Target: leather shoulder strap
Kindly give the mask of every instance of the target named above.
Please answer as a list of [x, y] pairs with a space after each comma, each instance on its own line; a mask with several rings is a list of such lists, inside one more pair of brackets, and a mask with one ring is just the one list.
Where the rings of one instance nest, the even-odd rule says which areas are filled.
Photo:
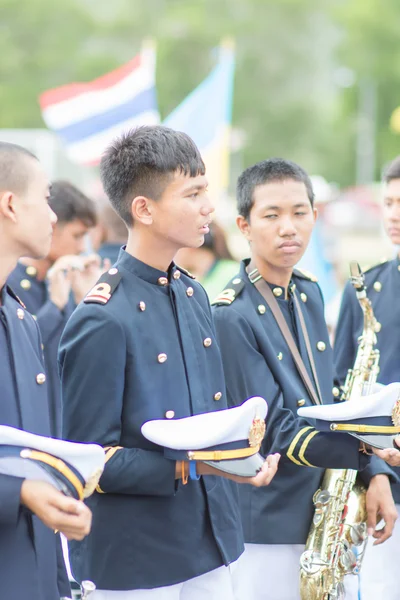
[[[250, 263], [247, 269], [250, 282], [254, 285], [267, 303], [272, 313], [290, 350], [298, 371], [307, 389], [314, 404], [323, 404], [320, 395], [315, 389], [308, 372], [305, 366], [289, 327], [276, 299], [267, 283], [264, 280], [252, 263]], [[302, 313], [300, 313], [300, 321], [302, 329], [304, 324], [303, 336], [304, 335], [305, 325]], [[307, 333], [306, 346], [308, 352], [309, 339]], [[313, 365], [313, 359], [311, 354], [310, 360], [310, 364]]]

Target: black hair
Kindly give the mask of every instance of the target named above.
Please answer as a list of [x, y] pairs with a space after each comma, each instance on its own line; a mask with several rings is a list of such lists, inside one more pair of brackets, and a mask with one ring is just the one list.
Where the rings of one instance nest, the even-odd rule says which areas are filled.
[[92, 227], [96, 225], [97, 221], [97, 212], [95, 203], [70, 182], [66, 181], [53, 181], [51, 188], [51, 196], [49, 202], [50, 207], [58, 217], [58, 223], [63, 224], [78, 220], [82, 221], [87, 227]]
[[29, 180], [29, 169], [27, 169], [27, 160], [38, 160], [37, 157], [25, 148], [16, 144], [0, 141], [0, 189], [7, 190], [17, 193], [24, 193]]
[[133, 224], [131, 213], [131, 205], [134, 198], [141, 195], [150, 198], [155, 201], [159, 200], [171, 179], [176, 172], [180, 172], [191, 177], [205, 174], [205, 167], [199, 151], [192, 139], [184, 133], [175, 131], [163, 126], [143, 126], [128, 132], [113, 142], [103, 155], [100, 165], [100, 171], [103, 187], [112, 205], [116, 211], [130, 228]]
[[277, 181], [280, 182], [291, 180], [305, 183], [308, 195], [312, 208], [314, 204], [314, 194], [311, 181], [307, 173], [298, 165], [291, 161], [280, 158], [272, 158], [260, 162], [246, 169], [240, 176], [237, 183], [237, 203], [238, 213], [248, 220], [254, 201], [254, 191], [257, 186]]
[[391, 162], [385, 170], [383, 174], [383, 181], [388, 184], [391, 180], [396, 179], [400, 179], [400, 156], [398, 156]]

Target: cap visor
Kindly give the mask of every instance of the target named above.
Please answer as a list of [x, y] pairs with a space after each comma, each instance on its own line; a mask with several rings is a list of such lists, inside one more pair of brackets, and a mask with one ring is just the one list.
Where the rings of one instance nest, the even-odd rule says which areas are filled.
[[397, 435], [361, 435], [352, 433], [350, 434], [366, 444], [370, 446], [378, 449], [395, 448], [400, 450], [394, 440], [399, 436]]
[[243, 477], [254, 477], [259, 471], [264, 463], [265, 459], [258, 453], [246, 458], [217, 461], [203, 461], [207, 464], [226, 473]]

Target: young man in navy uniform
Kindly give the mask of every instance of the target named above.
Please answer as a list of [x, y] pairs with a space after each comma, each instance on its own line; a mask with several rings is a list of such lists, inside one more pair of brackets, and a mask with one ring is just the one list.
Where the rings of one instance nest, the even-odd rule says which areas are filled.
[[[16, 145], [0, 142], [0, 345], [1, 349], [0, 376], [1, 388], [0, 423], [50, 437], [50, 413], [40, 336], [37, 325], [22, 303], [6, 283], [7, 278], [22, 256], [43, 257], [49, 250], [56, 217], [48, 205], [49, 183], [37, 159], [26, 150]], [[60, 540], [54, 529], [61, 531], [71, 539], [82, 539], [90, 529], [90, 511], [84, 504], [65, 496], [48, 483], [0, 474], [0, 581], [1, 597], [10, 600], [59, 600], [60, 596], [70, 596], [70, 589], [62, 558]]]
[[54, 409], [51, 415], [52, 435], [59, 438], [61, 432], [61, 411], [60, 384], [57, 361], [58, 346], [63, 329], [76, 306], [100, 276], [98, 261], [93, 256], [89, 257], [78, 256], [85, 251], [85, 237], [87, 232], [96, 225], [96, 209], [93, 201], [68, 182], [57, 181], [52, 184], [49, 205], [58, 218], [55, 225], [50, 250], [46, 257], [38, 259], [23, 257], [8, 279], [8, 284], [19, 296], [38, 323], [42, 338], [47, 380], [47, 386], [51, 399], [51, 405]]
[[[294, 163], [281, 159], [269, 159], [250, 167], [239, 177], [237, 189], [238, 212], [237, 225], [251, 246], [251, 259], [243, 261], [239, 273], [214, 302], [214, 318], [223, 359], [229, 404], [234, 405], [239, 398], [255, 394], [265, 395], [269, 406], [264, 452], [277, 451], [282, 454], [281, 464], [276, 477], [267, 490], [256, 490], [244, 485], [239, 490], [246, 549], [237, 566], [235, 588], [238, 600], [252, 599], [299, 600], [299, 561], [310, 527], [314, 509], [312, 499], [320, 484], [324, 467], [364, 470], [366, 481], [376, 473], [389, 471], [385, 464], [371, 465], [367, 456], [359, 452], [359, 441], [336, 434], [318, 433], [307, 420], [297, 417], [297, 407], [317, 402], [330, 402], [332, 398], [332, 355], [324, 314], [324, 305], [320, 289], [314, 277], [294, 268], [306, 250], [316, 218], [312, 185], [305, 171]], [[372, 478], [368, 501], [374, 515], [370, 516], [369, 527], [374, 525], [378, 507], [386, 518], [389, 528], [393, 526], [393, 507], [388, 480], [386, 475]], [[305, 373], [301, 376], [294, 358], [296, 351], [302, 361]], [[357, 588], [357, 577], [348, 584], [348, 597], [357, 598], [357, 590], [350, 596], [349, 587]], [[292, 350], [284, 332], [286, 327], [292, 340]], [[272, 310], [277, 311], [280, 326]]]
[[[400, 306], [398, 299], [400, 292], [400, 256], [398, 252], [394, 259], [382, 261], [365, 271], [365, 280], [368, 296], [372, 303], [374, 313], [381, 327], [377, 335], [377, 345], [380, 355], [378, 382], [385, 385], [400, 380]], [[391, 540], [382, 546], [381, 532], [377, 532], [374, 546], [367, 548], [364, 565], [361, 574], [361, 587], [363, 600], [370, 600], [380, 597], [390, 600], [395, 600], [398, 596], [397, 567], [398, 548], [400, 540], [400, 530], [397, 525]], [[334, 346], [335, 377], [338, 387], [344, 383], [348, 369], [353, 367], [357, 350], [357, 339], [361, 335], [363, 326], [363, 314], [352, 285], [348, 284], [344, 291]], [[386, 233], [394, 246], [400, 246], [400, 156], [389, 165], [384, 175], [383, 202], [383, 222]], [[398, 514], [400, 514], [400, 485], [395, 483], [392, 488]], [[396, 474], [400, 475], [400, 469], [395, 469]], [[385, 453], [376, 452], [384, 457]]]
[[[222, 364], [206, 292], [189, 274], [175, 265], [172, 260], [180, 247], [200, 247], [209, 228], [213, 208], [208, 197], [204, 165], [198, 150], [188, 135], [160, 126], [139, 128], [116, 140], [106, 152], [101, 161], [101, 175], [104, 188], [114, 208], [128, 226], [129, 234], [126, 249], [121, 250], [118, 261], [99, 282], [73, 314], [62, 337], [59, 356], [62, 379], [64, 436], [72, 440], [98, 443], [106, 448], [106, 466], [96, 494], [89, 502], [94, 514], [92, 533], [82, 544], [71, 543], [70, 553], [74, 576], [79, 580], [90, 578], [98, 585], [92, 600], [159, 598], [167, 600], [233, 599], [229, 564], [235, 561], [244, 549], [235, 486], [223, 477], [201, 476], [223, 474], [200, 462], [186, 484], [186, 463], [167, 459], [161, 447], [145, 439], [141, 432], [143, 423], [155, 419], [176, 419], [227, 407]], [[261, 470], [253, 479], [232, 478], [257, 485], [268, 484], [276, 470], [278, 457], [270, 457]]]

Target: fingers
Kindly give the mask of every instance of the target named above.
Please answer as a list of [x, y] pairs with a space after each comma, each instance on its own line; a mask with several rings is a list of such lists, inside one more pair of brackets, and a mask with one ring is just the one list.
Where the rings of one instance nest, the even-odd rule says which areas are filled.
[[383, 543], [392, 536], [396, 521], [398, 516], [397, 511], [394, 507], [393, 510], [391, 510], [382, 515], [385, 522], [385, 526], [381, 529], [375, 531], [373, 536], [376, 540], [373, 545], [378, 545]]
[[280, 456], [278, 453], [273, 455], [269, 455], [266, 459], [259, 473], [253, 478], [252, 477], [251, 483], [256, 487], [260, 487], [269, 485], [277, 472]]
[[82, 510], [83, 503], [73, 498], [66, 496], [54, 488], [54, 493], [50, 499], [50, 502], [52, 506], [62, 512], [67, 513], [73, 515], [77, 515], [81, 514]]
[[80, 540], [84, 538], [90, 531], [92, 517], [91, 512], [82, 502], [76, 502], [73, 508], [74, 513], [69, 512], [69, 513], [63, 511], [56, 507], [52, 507], [48, 512], [48, 518], [51, 522], [51, 527], [60, 531], [65, 534], [68, 539], [75, 539]]
[[390, 448], [382, 450], [374, 448], [373, 449], [374, 454], [385, 461], [392, 466], [400, 466], [400, 451], [395, 449], [390, 449]]
[[377, 524], [377, 514], [378, 506], [376, 502], [372, 503], [369, 501], [366, 508], [367, 510], [367, 531], [368, 535], [373, 535], [374, 532]]

